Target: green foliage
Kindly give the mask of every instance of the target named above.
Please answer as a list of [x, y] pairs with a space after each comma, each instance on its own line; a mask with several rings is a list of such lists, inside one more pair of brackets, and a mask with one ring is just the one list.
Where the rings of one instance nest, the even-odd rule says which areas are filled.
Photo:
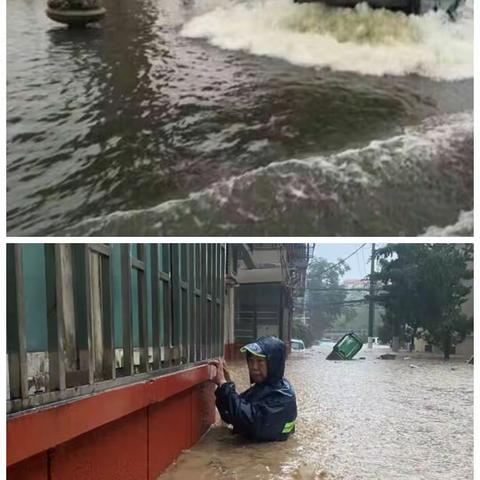
[[443, 349], [445, 358], [448, 358], [452, 342], [461, 342], [473, 327], [473, 320], [466, 317], [462, 310], [462, 306], [472, 288], [465, 283], [473, 278], [473, 272], [467, 267], [473, 258], [473, 249], [471, 245], [462, 246], [453, 244], [390, 244], [376, 252], [381, 268], [379, 272], [374, 275], [374, 279], [383, 285], [383, 291], [374, 298], [385, 306], [384, 326], [391, 331], [391, 336], [399, 336], [407, 330], [412, 335], [418, 335], [420, 330], [427, 340]]
[[308, 289], [306, 297], [306, 303], [310, 313], [310, 328], [313, 338], [321, 338], [324, 330], [331, 326], [332, 322], [342, 314], [347, 308], [341, 303], [345, 301], [347, 293], [341, 290], [340, 283], [341, 276], [349, 269], [348, 265], [341, 263], [337, 265], [329, 262], [325, 259], [321, 258], [315, 258], [309, 267], [307, 274], [307, 281]]
[[314, 338], [309, 326], [310, 325], [303, 324], [299, 319], [294, 319], [292, 326], [292, 338], [301, 339], [304, 343], [306, 348], [313, 346]]

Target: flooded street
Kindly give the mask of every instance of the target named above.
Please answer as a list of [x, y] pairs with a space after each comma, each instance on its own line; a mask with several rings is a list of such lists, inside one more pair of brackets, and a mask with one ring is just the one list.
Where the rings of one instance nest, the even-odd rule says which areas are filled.
[[[375, 359], [382, 353], [389, 352], [388, 348], [377, 347], [369, 353], [365, 347], [356, 357], [367, 358], [344, 362], [325, 361], [325, 357], [330, 347], [308, 349], [304, 356], [290, 357], [287, 363], [286, 375], [297, 392], [298, 414], [295, 434], [285, 442], [254, 444], [232, 435], [226, 426], [220, 424], [212, 428], [198, 444], [184, 454], [161, 476], [161, 480], [222, 478], [229, 479], [294, 479], [377, 480], [381, 479], [410, 480], [473, 480], [473, 367], [462, 360], [443, 361], [439, 359], [406, 358], [389, 361]], [[243, 362], [230, 365], [239, 392], [247, 388], [247, 369]]]
[[457, 23], [447, 22], [440, 12], [415, 18], [389, 12], [361, 10], [330, 11], [318, 4], [295, 4], [289, 0], [242, 1], [220, 0], [106, 0], [107, 15], [102, 25], [72, 31], [47, 19], [44, 0], [7, 0], [7, 218], [9, 235], [246, 235], [371, 235], [470, 234], [473, 227], [473, 2], [469, 0]]

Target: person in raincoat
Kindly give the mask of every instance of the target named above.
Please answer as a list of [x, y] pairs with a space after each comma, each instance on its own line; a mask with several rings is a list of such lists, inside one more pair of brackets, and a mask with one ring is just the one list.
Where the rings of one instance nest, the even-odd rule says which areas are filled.
[[252, 386], [241, 394], [236, 393], [235, 384], [231, 379], [224, 360], [220, 359], [210, 362], [217, 367], [216, 376], [212, 379], [218, 386], [215, 392], [216, 398], [216, 405], [223, 420], [227, 423], [233, 425], [233, 433], [237, 433], [256, 441], [285, 441], [295, 430], [295, 421], [297, 414], [296, 396], [292, 387], [284, 375], [286, 353], [284, 341], [272, 336], [258, 338], [255, 342], [241, 348], [242, 352], [246, 353], [248, 367]]

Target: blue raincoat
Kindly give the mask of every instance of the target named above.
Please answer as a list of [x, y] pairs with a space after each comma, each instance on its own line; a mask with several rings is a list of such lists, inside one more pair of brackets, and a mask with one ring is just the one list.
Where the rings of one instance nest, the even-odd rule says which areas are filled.
[[268, 375], [266, 381], [260, 384], [255, 384], [241, 394], [236, 393], [234, 382], [228, 382], [216, 389], [216, 405], [222, 418], [225, 422], [233, 425], [233, 432], [258, 441], [285, 441], [295, 430], [295, 421], [297, 414], [296, 398], [294, 390], [288, 381], [283, 377], [284, 373], [286, 352], [284, 343], [276, 337], [260, 337], [252, 346], [266, 356], [267, 361]]

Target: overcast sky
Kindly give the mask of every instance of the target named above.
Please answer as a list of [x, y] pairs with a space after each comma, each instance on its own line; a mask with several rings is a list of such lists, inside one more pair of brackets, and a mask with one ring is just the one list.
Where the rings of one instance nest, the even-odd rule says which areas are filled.
[[[368, 243], [354, 255], [345, 262], [350, 266], [350, 270], [344, 275], [343, 279], [363, 279], [370, 271], [370, 265], [369, 260], [371, 252], [371, 244]], [[315, 257], [321, 257], [325, 258], [330, 262], [336, 263], [340, 259], [347, 257], [362, 245], [362, 243], [356, 244], [316, 244], [314, 254]]]

